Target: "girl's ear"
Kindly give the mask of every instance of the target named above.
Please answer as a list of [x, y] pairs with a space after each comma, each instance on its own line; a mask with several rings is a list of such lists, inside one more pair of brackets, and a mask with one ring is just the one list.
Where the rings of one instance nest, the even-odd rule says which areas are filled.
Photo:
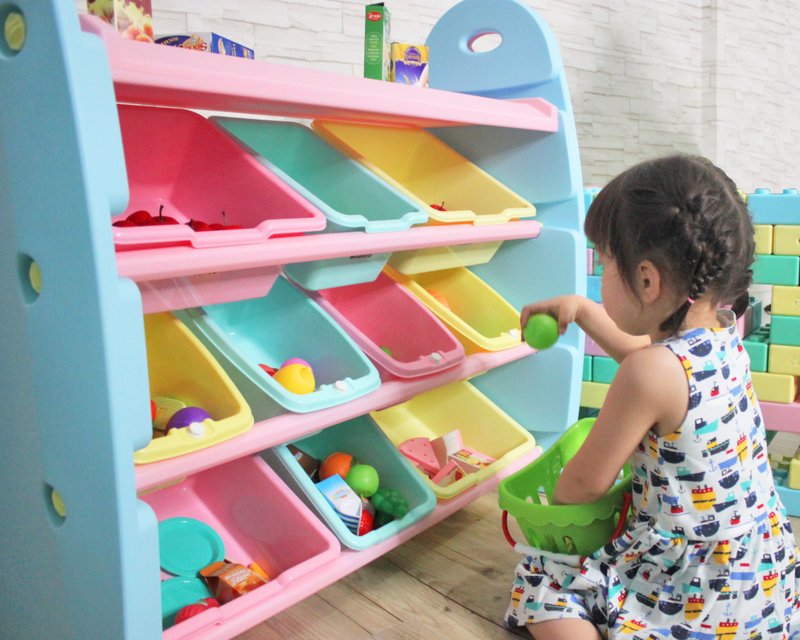
[[646, 303], [652, 303], [656, 301], [662, 293], [663, 283], [659, 269], [649, 260], [643, 260], [637, 267], [636, 273], [637, 283], [642, 301]]

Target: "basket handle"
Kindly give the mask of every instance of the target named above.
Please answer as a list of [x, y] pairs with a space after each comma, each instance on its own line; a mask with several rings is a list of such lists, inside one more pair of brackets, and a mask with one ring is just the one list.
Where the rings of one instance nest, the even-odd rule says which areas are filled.
[[512, 547], [516, 547], [516, 542], [512, 537], [508, 528], [508, 512], [505, 510], [503, 510], [501, 516], [501, 523], [503, 532], [506, 540]]

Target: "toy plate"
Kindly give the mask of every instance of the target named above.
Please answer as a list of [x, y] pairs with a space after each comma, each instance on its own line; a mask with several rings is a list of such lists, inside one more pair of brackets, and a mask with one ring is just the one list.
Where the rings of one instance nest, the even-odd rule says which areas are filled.
[[221, 538], [210, 526], [196, 519], [184, 517], [165, 519], [159, 523], [160, 564], [163, 570], [174, 575], [196, 577], [199, 571], [210, 564], [224, 559], [224, 544]]
[[175, 615], [185, 606], [213, 596], [205, 582], [199, 578], [175, 577], [161, 582], [162, 621], [165, 628], [173, 624]]

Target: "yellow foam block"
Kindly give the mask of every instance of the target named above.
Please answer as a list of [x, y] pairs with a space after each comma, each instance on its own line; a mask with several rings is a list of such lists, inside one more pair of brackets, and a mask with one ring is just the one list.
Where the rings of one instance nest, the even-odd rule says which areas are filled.
[[791, 346], [775, 344], [769, 346], [768, 369], [769, 373], [786, 374], [796, 376], [800, 376], [800, 346]]
[[793, 402], [797, 396], [798, 390], [798, 377], [784, 374], [753, 372], [751, 374], [756, 394], [761, 401], [764, 401], [788, 404]]
[[792, 489], [800, 489], [800, 457], [795, 456], [790, 461], [787, 482], [788, 487]]
[[580, 406], [591, 408], [601, 408], [604, 402], [611, 384], [583, 381], [581, 389]]
[[[775, 225], [773, 235], [773, 253], [781, 255], [800, 255], [800, 225]], [[756, 231], [756, 239], [758, 238], [758, 231]]]
[[769, 254], [773, 253], [773, 225], [757, 225], [759, 224], [753, 226], [755, 231], [754, 237], [755, 241], [755, 252], [758, 254]]
[[771, 313], [774, 315], [781, 315], [800, 316], [800, 287], [782, 286], [775, 285], [772, 292]]

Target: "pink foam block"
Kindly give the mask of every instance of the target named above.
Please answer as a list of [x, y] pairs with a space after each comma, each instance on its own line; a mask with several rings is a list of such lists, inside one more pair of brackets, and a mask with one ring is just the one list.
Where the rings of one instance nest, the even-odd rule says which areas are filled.
[[440, 468], [439, 464], [430, 440], [425, 437], [414, 437], [400, 444], [398, 448], [401, 452], [422, 470], [429, 475], [434, 475], [439, 472]]
[[590, 338], [587, 333], [585, 337], [585, 354], [592, 356], [600, 356], [611, 357], [595, 342]]
[[587, 275], [594, 275], [594, 249], [587, 249]]
[[431, 478], [432, 482], [440, 486], [445, 487], [462, 478], [464, 472], [454, 460], [451, 460], [445, 464], [438, 473]]

